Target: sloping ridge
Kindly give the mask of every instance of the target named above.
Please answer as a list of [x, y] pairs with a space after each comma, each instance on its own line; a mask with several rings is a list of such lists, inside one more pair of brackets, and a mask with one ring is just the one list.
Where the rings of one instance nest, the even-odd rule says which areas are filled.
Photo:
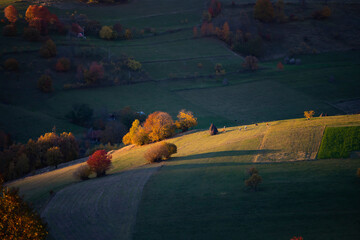
[[146, 183], [153, 173], [161, 167], [160, 163], [149, 167], [140, 168], [127, 171], [102, 178], [87, 181], [67, 187], [57, 193], [44, 210], [42, 215], [46, 220], [50, 229], [50, 233], [54, 239], [61, 240], [102, 239], [131, 239], [132, 233], [136, 218], [138, 205], [139, 205], [143, 189]]

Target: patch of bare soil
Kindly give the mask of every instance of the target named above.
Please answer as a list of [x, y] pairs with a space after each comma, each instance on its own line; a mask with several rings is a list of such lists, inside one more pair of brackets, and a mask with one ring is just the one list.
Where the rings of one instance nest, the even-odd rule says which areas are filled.
[[131, 239], [132, 233], [136, 218], [137, 210], [141, 197], [144, 186], [153, 173], [157, 171], [162, 165], [159, 164], [149, 167], [131, 170], [119, 174], [107, 176], [99, 179], [90, 180], [70, 186], [58, 192], [48, 204], [44, 210], [42, 215], [46, 220], [50, 229], [50, 233], [53, 239], [75, 240], [90, 239], [104, 240], [115, 239]]

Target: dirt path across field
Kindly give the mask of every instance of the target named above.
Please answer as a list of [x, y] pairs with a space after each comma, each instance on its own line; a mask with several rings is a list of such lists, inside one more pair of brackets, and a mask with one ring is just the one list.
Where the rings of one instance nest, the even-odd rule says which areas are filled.
[[126, 171], [125, 172], [104, 177], [99, 179], [94, 179], [86, 181], [67, 187], [56, 194], [43, 211], [42, 215], [46, 220], [50, 229], [50, 233], [54, 240], [79, 240], [92, 239], [103, 240], [131, 239], [133, 228], [135, 223], [138, 205], [141, 199], [142, 191], [146, 183], [152, 174], [156, 172], [162, 165], [156, 164]]

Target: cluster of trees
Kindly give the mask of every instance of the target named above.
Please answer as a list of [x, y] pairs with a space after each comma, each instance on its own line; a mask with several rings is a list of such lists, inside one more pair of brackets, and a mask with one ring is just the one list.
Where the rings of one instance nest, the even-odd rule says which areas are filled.
[[4, 147], [0, 153], [0, 173], [4, 176], [5, 180], [9, 180], [18, 178], [37, 169], [48, 166], [53, 166], [57, 167], [59, 163], [70, 161], [78, 158], [79, 152], [79, 148], [78, 143], [74, 135], [70, 132], [64, 132], [58, 135], [56, 132], [50, 132], [41, 136], [36, 140], [31, 139], [25, 144], [14, 144]]
[[41, 240], [46, 239], [48, 233], [46, 223], [42, 220], [40, 216], [30, 205], [25, 202], [18, 192], [18, 189], [10, 188], [4, 186], [4, 182], [2, 177], [0, 174], [0, 239], [18, 239], [37, 240]]
[[134, 28], [132, 29], [126, 28], [122, 28], [124, 27], [120, 24], [118, 23], [113, 26], [102, 26], [101, 30], [99, 32], [99, 37], [106, 40], [114, 40], [116, 39], [127, 40], [131, 39], [136, 36], [137, 37], [142, 36], [145, 32], [145, 30], [138, 30]]
[[[34, 40], [34, 36], [30, 37], [26, 35], [28, 35], [34, 35], [34, 31], [37, 31], [36, 35], [41, 35], [39, 34], [47, 35], [50, 30], [56, 30], [61, 32], [64, 28], [63, 24], [61, 23], [56, 15], [51, 13], [45, 6], [31, 5], [27, 9], [25, 13], [25, 19], [28, 24], [28, 28], [24, 31], [24, 37], [26, 38], [28, 37], [32, 40]], [[6, 36], [13, 36], [17, 35], [17, 31], [16, 24], [21, 17], [16, 9], [13, 5], [8, 5], [4, 10], [4, 15], [9, 23], [8, 25], [4, 27], [3, 34]], [[31, 29], [31, 34], [28, 29]]]
[[171, 116], [167, 113], [158, 111], [153, 113], [148, 116], [146, 120], [142, 125], [137, 118], [132, 124], [132, 126], [127, 134], [123, 138], [123, 143], [126, 145], [133, 144], [138, 145], [142, 145], [163, 140], [172, 136], [175, 134], [175, 130], [178, 129], [183, 132], [188, 130], [188, 129], [197, 125], [197, 120], [191, 111], [181, 110], [178, 115], [178, 120], [174, 122]]

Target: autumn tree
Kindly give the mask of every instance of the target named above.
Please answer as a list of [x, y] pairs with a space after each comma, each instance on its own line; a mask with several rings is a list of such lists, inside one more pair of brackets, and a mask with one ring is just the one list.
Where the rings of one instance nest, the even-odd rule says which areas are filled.
[[149, 137], [152, 142], [156, 142], [172, 136], [174, 136], [173, 135], [175, 131], [175, 127], [174, 122], [172, 118], [169, 114], [165, 112], [158, 111], [149, 115], [144, 124], [144, 128], [147, 133], [149, 134]]
[[222, 28], [222, 38], [225, 42], [229, 42], [231, 39], [231, 35], [230, 28], [228, 22], [225, 22]]
[[61, 163], [63, 158], [63, 154], [61, 152], [59, 147], [55, 146], [48, 149], [46, 153], [46, 160], [48, 165], [52, 165], [55, 166], [56, 169], [60, 163]]
[[100, 38], [104, 39], [109, 40], [115, 39], [117, 36], [117, 32], [113, 30], [110, 26], [103, 26], [99, 32], [99, 34]]
[[87, 84], [94, 84], [98, 83], [98, 81], [104, 78], [104, 69], [102, 65], [96, 62], [92, 62], [88, 70], [85, 69], [83, 74], [84, 76], [84, 80], [85, 80]]
[[304, 115], [306, 119], [307, 118], [309, 121], [311, 117], [312, 119], [313, 115], [314, 117], [315, 111], [311, 110], [309, 111], [304, 111]]
[[303, 237], [299, 236], [295, 236], [290, 239], [291, 240], [303, 240]]
[[37, 83], [37, 87], [43, 92], [45, 93], [49, 93], [53, 91], [52, 78], [48, 75], [45, 74], [40, 77]]
[[92, 171], [94, 171], [97, 175], [97, 177], [100, 177], [105, 175], [107, 170], [109, 170], [111, 166], [111, 160], [112, 156], [107, 154], [108, 153], [104, 150], [98, 150], [90, 156], [87, 161], [87, 163]]
[[274, 9], [272, 3], [269, 1], [271, 0], [257, 0], [254, 9], [254, 17], [259, 20], [265, 22], [269, 22], [273, 20], [275, 15], [274, 14]]
[[195, 118], [192, 112], [184, 110], [181, 110], [177, 116], [178, 120], [175, 122], [176, 128], [182, 130], [182, 132], [184, 132], [188, 130], [188, 129], [197, 125], [197, 118]]
[[41, 33], [46, 34], [47, 34], [48, 29], [47, 28], [49, 24], [55, 24], [59, 26], [59, 21], [58, 17], [54, 14], [51, 14], [49, 10], [45, 6], [31, 5], [30, 5], [26, 11], [25, 16], [26, 21], [28, 22], [30, 27], [34, 27], [38, 29]]
[[221, 13], [221, 5], [220, 1], [216, 0], [211, 0], [210, 5], [208, 9], [208, 11], [212, 18], [216, 17], [217, 16]]
[[11, 5], [7, 6], [4, 10], [4, 13], [5, 17], [9, 22], [13, 24], [16, 23], [16, 22], [18, 18], [18, 13], [16, 9], [13, 5]]
[[140, 121], [137, 119], [135, 119], [129, 131], [123, 138], [123, 143], [126, 145], [134, 144], [133, 142], [133, 138], [137, 132], [140, 126]]
[[70, 60], [67, 58], [64, 57], [59, 59], [58, 60], [55, 67], [56, 71], [61, 72], [66, 72], [70, 70], [71, 64]]
[[57, 144], [60, 148], [61, 152], [63, 156], [64, 161], [70, 161], [78, 158], [79, 156], [79, 145], [73, 133], [69, 132], [64, 132], [59, 135], [58, 143]]
[[245, 57], [245, 59], [242, 65], [245, 70], [247, 70], [254, 71], [258, 69], [258, 59], [254, 56], [250, 56], [252, 55]]
[[17, 189], [12, 189], [4, 186], [2, 177], [0, 174], [0, 239], [16, 239], [39, 240], [46, 239], [48, 233], [45, 224], [38, 213], [33, 210], [23, 199], [19, 194]]

